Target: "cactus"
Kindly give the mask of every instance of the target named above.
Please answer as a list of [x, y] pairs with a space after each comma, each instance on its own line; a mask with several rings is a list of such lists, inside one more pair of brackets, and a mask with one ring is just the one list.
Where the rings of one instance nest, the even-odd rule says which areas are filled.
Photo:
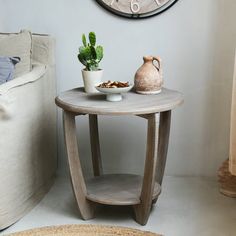
[[86, 70], [91, 71], [95, 71], [99, 70], [99, 64], [103, 58], [103, 47], [101, 46], [96, 46], [96, 35], [94, 32], [90, 32], [89, 35], [89, 43], [87, 43], [87, 40], [85, 34], [82, 35], [82, 39], [83, 47], [82, 45], [79, 49], [78, 60], [84, 65]]

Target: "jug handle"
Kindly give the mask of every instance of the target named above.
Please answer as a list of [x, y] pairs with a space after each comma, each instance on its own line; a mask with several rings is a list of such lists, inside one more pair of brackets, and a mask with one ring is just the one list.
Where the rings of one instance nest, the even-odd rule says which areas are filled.
[[[159, 72], [161, 68], [161, 58], [159, 57], [153, 57], [153, 64], [157, 69]], [[154, 63], [156, 60], [158, 63], [158, 68]]]

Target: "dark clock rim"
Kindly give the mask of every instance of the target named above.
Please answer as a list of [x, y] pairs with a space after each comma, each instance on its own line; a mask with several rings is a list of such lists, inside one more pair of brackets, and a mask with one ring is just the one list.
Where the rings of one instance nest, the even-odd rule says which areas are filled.
[[156, 12], [157, 11], [152, 11], [146, 14], [134, 15], [136, 14], [130, 15], [132, 14], [126, 14], [115, 10], [109, 7], [104, 3], [103, 4], [102, 0], [95, 0], [98, 4], [107, 10], [111, 13], [112, 13], [120, 17], [132, 19], [143, 19], [153, 17], [162, 13], [166, 11], [178, 2], [180, 0], [175, 0], [165, 7], [162, 8]]

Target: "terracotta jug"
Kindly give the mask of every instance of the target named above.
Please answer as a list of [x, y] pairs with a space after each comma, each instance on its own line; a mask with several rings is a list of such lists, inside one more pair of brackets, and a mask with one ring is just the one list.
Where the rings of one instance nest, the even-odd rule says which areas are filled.
[[145, 56], [144, 58], [143, 56], [144, 63], [138, 70], [136, 73], [135, 77], [135, 81], [134, 81], [136, 92], [142, 94], [157, 94], [161, 92], [161, 89], [163, 84], [162, 67], [161, 60], [159, 57]]

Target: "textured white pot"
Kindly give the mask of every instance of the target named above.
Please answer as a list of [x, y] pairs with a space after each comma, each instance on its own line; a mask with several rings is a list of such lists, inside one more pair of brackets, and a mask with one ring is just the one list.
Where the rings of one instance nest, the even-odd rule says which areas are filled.
[[87, 71], [83, 69], [82, 72], [83, 79], [85, 91], [87, 93], [96, 93], [98, 92], [95, 87], [102, 83], [103, 70], [93, 71]]

